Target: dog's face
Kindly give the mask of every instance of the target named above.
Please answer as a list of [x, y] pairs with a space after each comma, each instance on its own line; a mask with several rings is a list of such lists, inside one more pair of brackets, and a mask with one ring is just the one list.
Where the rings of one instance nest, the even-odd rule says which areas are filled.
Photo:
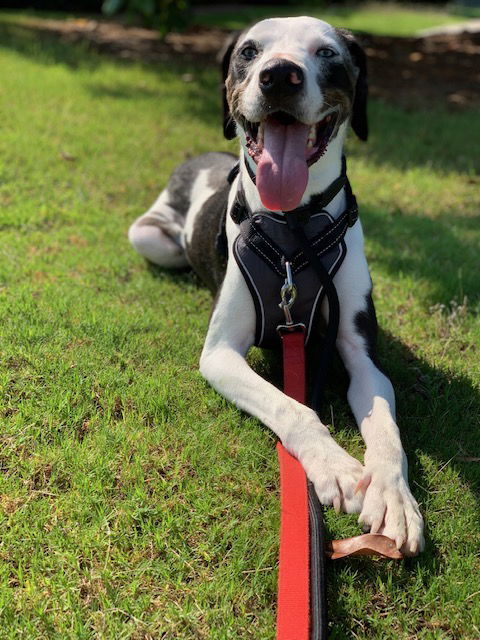
[[308, 180], [309, 170], [326, 152], [329, 142], [344, 131], [349, 120], [360, 139], [367, 138], [366, 103], [366, 65], [363, 51], [348, 33], [335, 29], [323, 21], [306, 17], [264, 20], [241, 34], [230, 47], [224, 59], [226, 120], [224, 129], [226, 137], [231, 138], [238, 134], [246, 152], [256, 164], [257, 185], [263, 204], [271, 210], [290, 210], [298, 205], [305, 191]]

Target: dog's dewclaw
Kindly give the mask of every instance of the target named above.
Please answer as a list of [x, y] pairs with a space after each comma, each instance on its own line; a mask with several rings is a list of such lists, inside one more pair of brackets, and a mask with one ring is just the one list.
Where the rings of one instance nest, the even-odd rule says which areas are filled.
[[333, 560], [349, 556], [369, 555], [378, 556], [395, 559], [402, 559], [403, 555], [396, 547], [395, 543], [392, 539], [380, 534], [364, 534], [355, 537], [341, 540], [335, 540], [327, 542], [326, 547], [326, 554]]

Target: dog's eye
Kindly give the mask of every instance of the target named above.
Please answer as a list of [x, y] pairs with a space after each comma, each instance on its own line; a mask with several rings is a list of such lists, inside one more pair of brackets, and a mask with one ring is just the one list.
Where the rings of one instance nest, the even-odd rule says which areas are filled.
[[254, 59], [257, 55], [258, 53], [257, 49], [253, 46], [252, 45], [248, 45], [241, 50], [241, 55], [244, 59], [249, 61]]
[[324, 47], [317, 49], [316, 55], [319, 57], [330, 58], [338, 54], [331, 48]]

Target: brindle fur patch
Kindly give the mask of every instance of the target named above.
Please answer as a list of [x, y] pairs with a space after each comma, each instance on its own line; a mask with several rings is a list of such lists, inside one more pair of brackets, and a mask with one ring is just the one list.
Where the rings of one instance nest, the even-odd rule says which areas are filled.
[[[241, 96], [248, 83], [248, 74], [250, 61], [241, 58], [239, 54], [240, 49], [237, 49], [232, 56], [232, 61], [230, 65], [230, 71], [226, 79], [225, 83], [227, 100], [231, 115], [237, 122], [241, 124], [242, 128], [245, 128], [245, 119], [239, 110], [239, 104]], [[242, 48], [247, 44], [242, 44]]]
[[322, 73], [318, 74], [318, 82], [321, 88], [324, 97], [325, 105], [329, 107], [337, 107], [338, 111], [338, 115], [335, 132], [332, 136], [336, 135], [339, 126], [350, 117], [354, 97], [355, 77], [354, 70], [341, 63], [332, 63], [328, 63], [328, 68]]
[[323, 88], [324, 102], [325, 106], [332, 107], [336, 107], [337, 111], [337, 119], [335, 129], [332, 135], [332, 139], [337, 134], [339, 126], [346, 120], [349, 118], [352, 106], [352, 100], [350, 96], [339, 89], [327, 86]]

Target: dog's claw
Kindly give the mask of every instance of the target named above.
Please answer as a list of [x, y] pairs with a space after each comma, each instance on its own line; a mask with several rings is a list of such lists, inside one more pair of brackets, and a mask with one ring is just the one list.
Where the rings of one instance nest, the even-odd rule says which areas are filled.
[[366, 475], [360, 479], [355, 488], [354, 493], [355, 495], [359, 492], [365, 493], [371, 481], [371, 475], [368, 474]]
[[333, 500], [333, 506], [336, 513], [339, 514], [341, 510], [341, 501], [339, 496], [336, 496]]

